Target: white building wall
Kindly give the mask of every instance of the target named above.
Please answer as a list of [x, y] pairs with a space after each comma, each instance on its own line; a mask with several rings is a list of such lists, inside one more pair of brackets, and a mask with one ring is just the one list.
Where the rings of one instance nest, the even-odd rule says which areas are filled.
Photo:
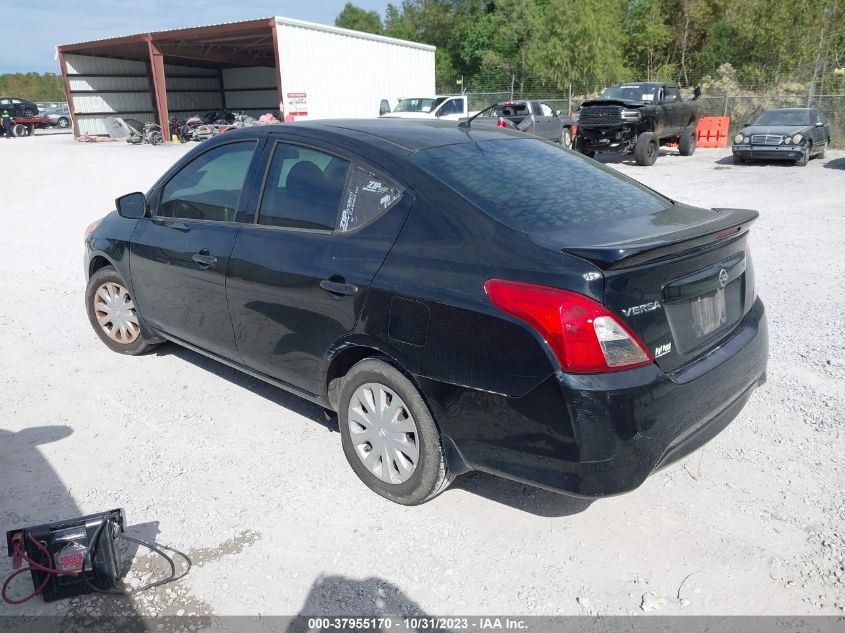
[[380, 100], [387, 99], [393, 107], [399, 97], [435, 95], [434, 47], [343, 29], [276, 17], [281, 84], [285, 102], [296, 101], [296, 105], [285, 104], [284, 112], [303, 111], [308, 113], [295, 119], [348, 118], [377, 118]]

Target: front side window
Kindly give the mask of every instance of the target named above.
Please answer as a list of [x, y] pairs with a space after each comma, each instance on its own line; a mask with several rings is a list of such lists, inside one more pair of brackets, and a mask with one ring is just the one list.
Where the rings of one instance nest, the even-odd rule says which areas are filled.
[[669, 86], [665, 90], [665, 102], [674, 102], [679, 100], [680, 96], [677, 88]]
[[343, 191], [349, 170], [349, 161], [317, 150], [284, 143], [276, 143], [266, 178], [258, 216], [258, 224], [291, 228], [326, 230], [335, 230]]
[[255, 150], [256, 144], [253, 140], [221, 145], [200, 155], [189, 163], [173, 176], [163, 189], [158, 211], [158, 217], [229, 222], [235, 221], [243, 188]]
[[555, 114], [554, 113], [551, 107], [544, 103], [541, 103], [540, 106], [542, 115], [545, 116], [552, 116]]
[[460, 114], [463, 113], [462, 101], [456, 99], [452, 99], [444, 103], [440, 111], [440, 115]]

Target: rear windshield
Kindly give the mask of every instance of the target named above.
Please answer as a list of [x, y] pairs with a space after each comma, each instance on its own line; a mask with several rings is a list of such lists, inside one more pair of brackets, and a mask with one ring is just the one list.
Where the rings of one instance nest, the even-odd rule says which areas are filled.
[[431, 148], [417, 152], [412, 159], [422, 168], [455, 190], [488, 214], [510, 227], [527, 232], [561, 229], [592, 222], [612, 221], [653, 214], [669, 207], [671, 202], [632, 180], [579, 154], [537, 139], [524, 138], [484, 141]]

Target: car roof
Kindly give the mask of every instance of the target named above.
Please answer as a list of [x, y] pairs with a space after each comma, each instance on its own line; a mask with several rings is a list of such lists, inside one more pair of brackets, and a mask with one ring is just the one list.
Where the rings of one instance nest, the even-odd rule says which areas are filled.
[[460, 128], [456, 121], [438, 121], [380, 118], [376, 119], [345, 119], [287, 123], [243, 128], [226, 134], [250, 135], [254, 134], [305, 131], [328, 133], [360, 141], [368, 136], [412, 152], [435, 147], [490, 140], [514, 138], [527, 138], [525, 134], [503, 128], [483, 126]]
[[799, 107], [792, 107], [790, 108], [772, 108], [765, 111], [768, 112], [778, 112], [799, 111], [810, 111], [815, 108]]

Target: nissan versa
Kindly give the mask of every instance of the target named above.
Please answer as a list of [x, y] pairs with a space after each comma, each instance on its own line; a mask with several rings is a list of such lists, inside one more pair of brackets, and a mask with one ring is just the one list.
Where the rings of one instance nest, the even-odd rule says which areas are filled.
[[116, 211], [88, 227], [86, 239], [87, 312], [94, 330], [111, 350], [137, 355], [164, 341], [173, 341], [288, 390], [338, 413], [343, 450], [353, 470], [373, 491], [402, 504], [419, 504], [443, 490], [457, 474], [475, 469], [563, 493], [592, 498], [633, 490], [651, 473], [706, 443], [732, 420], [765, 377], [768, 344], [764, 306], [756, 294], [747, 233], [758, 213], [746, 210], [693, 208], [673, 201], [571, 150], [506, 129], [395, 120], [358, 120], [255, 127], [229, 132], [202, 143], [178, 162], [147, 192], [119, 197]]

